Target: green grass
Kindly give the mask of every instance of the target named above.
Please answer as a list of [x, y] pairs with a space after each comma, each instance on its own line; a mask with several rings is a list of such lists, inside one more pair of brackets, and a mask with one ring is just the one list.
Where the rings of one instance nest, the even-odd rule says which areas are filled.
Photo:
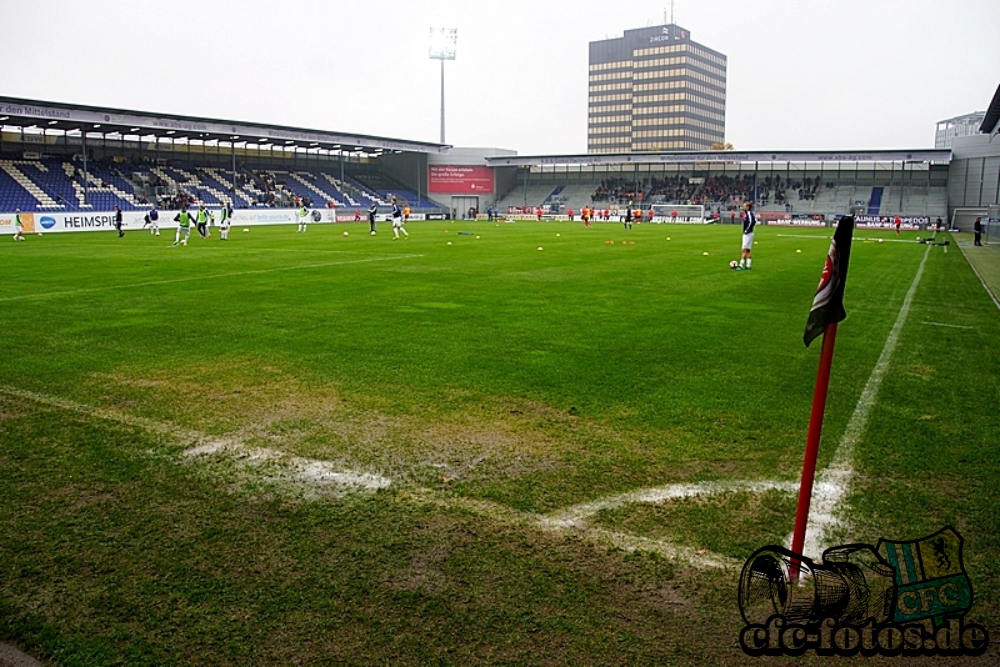
[[[573, 531], [540, 531], [531, 518], [638, 488], [701, 481], [798, 479], [818, 352], [801, 346], [802, 329], [828, 243], [828, 231], [760, 228], [753, 272], [729, 271], [740, 240], [736, 227], [643, 225], [626, 234], [618, 225], [415, 223], [408, 241], [368, 235], [362, 225], [267, 228], [177, 248], [145, 234], [54, 234], [0, 246], [7, 290], [0, 298], [0, 325], [6, 343], [0, 374], [0, 635], [60, 664], [720, 664], [737, 660], [736, 573], [703, 571], [652, 553], [631, 554]], [[934, 248], [869, 427], [856, 452], [847, 541], [915, 538], [951, 522], [962, 532], [977, 601], [971, 617], [999, 627], [1000, 558], [996, 432], [1000, 432], [998, 313], [960, 253]], [[820, 464], [829, 462], [927, 248], [915, 243], [855, 242], [847, 298], [848, 319], [840, 328]], [[593, 525], [737, 559], [789, 533], [794, 497], [743, 492], [704, 499], [622, 507], [593, 516]], [[226, 455], [188, 459], [182, 430], [392, 478], [392, 488], [372, 494], [317, 491]], [[29, 397], [27, 391], [116, 414], [110, 420]], [[126, 415], [167, 425], [158, 430], [127, 425]]]

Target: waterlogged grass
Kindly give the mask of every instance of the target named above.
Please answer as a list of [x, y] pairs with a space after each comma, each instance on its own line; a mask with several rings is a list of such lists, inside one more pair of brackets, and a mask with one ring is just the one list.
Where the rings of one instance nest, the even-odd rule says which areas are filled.
[[[700, 481], [797, 479], [818, 352], [801, 346], [802, 329], [829, 240], [823, 230], [760, 229], [752, 272], [730, 271], [740, 240], [736, 227], [639, 226], [627, 234], [618, 225], [419, 223], [404, 242], [351, 225], [262, 229], [178, 248], [143, 234], [50, 235], [0, 247], [8, 290], [0, 299], [6, 353], [0, 360], [0, 384], [160, 424], [136, 428], [0, 390], [0, 635], [60, 664], [729, 664], [738, 660], [737, 572], [704, 571], [651, 553], [628, 553], [572, 532], [542, 532], [528, 519], [584, 502], [651, 486]], [[965, 559], [977, 594], [971, 617], [995, 629], [1000, 618], [1000, 548], [996, 536], [998, 398], [998, 313], [959, 253], [934, 248], [867, 431], [857, 448], [845, 541], [915, 538], [951, 523], [966, 537]], [[849, 318], [840, 328], [820, 464], [829, 462], [927, 248], [893, 241], [855, 243], [847, 301]], [[593, 526], [740, 559], [789, 533], [795, 500], [787, 493], [738, 493], [653, 505], [628, 505], [593, 516]], [[183, 458], [183, 430], [394, 480], [388, 491], [315, 494], [278, 482], [229, 455]]]

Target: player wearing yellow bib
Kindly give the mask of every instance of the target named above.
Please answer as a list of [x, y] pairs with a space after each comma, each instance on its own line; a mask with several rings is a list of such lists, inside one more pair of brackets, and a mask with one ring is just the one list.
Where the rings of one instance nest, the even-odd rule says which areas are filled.
[[24, 241], [25, 239], [23, 235], [23, 224], [21, 220], [20, 211], [19, 209], [16, 209], [14, 216], [15, 233], [13, 237], [13, 241]]
[[[191, 216], [186, 209], [182, 209], [174, 219], [178, 224], [173, 245], [177, 246], [180, 241], [184, 245], [186, 245], [190, 236], [190, 226], [192, 221]], [[183, 233], [183, 240], [181, 237]]]
[[202, 238], [210, 237], [210, 234], [207, 229], [207, 225], [210, 219], [210, 214], [205, 208], [204, 203], [200, 203], [196, 216], [196, 226], [199, 233]]
[[299, 208], [298, 214], [299, 220], [297, 232], [305, 232], [306, 230], [308, 218], [308, 210], [304, 205]]

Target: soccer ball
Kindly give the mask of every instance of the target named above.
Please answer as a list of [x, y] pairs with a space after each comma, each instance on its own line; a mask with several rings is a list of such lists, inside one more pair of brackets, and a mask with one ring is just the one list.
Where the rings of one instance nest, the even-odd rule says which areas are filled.
[[376, 235], [376, 232], [375, 231], [371, 231], [370, 234], [372, 235]]
[[343, 234], [345, 236], [349, 236], [349, 232], [348, 231], [344, 231]]
[[248, 233], [249, 231], [249, 229], [247, 228], [243, 228], [243, 233]]
[[187, 241], [186, 239], [182, 239], [180, 243], [181, 243], [182, 246], [186, 246], [187, 245]]
[[738, 262], [735, 260], [734, 260], [729, 263], [730, 268], [734, 269], [738, 267]]

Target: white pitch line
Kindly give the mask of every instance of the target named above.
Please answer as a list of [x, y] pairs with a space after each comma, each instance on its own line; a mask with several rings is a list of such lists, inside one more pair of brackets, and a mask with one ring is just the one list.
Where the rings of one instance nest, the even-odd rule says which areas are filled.
[[975, 329], [971, 326], [959, 325], [945, 323], [926, 321], [922, 323], [925, 325], [943, 327], [961, 329]]
[[613, 509], [631, 504], [659, 504], [669, 500], [739, 491], [749, 491], [757, 493], [773, 489], [792, 493], [798, 490], [798, 482], [758, 481], [738, 481], [676, 484], [639, 490], [575, 505], [564, 510], [548, 515], [542, 521], [556, 527], [578, 527], [584, 524], [587, 519], [604, 510]]
[[423, 257], [419, 254], [404, 254], [389, 256], [349, 260], [324, 262], [286, 267], [282, 267], [209, 275], [189, 276], [189, 277], [107, 286], [31, 294], [0, 297], [0, 302], [47, 298], [85, 293], [171, 284], [194, 281], [204, 281], [222, 278], [226, 278], [324, 267], [396, 260]]
[[414, 489], [406, 494], [412, 501], [450, 509], [459, 509], [473, 513], [498, 523], [520, 526], [552, 534], [578, 536], [603, 545], [607, 545], [630, 552], [639, 551], [655, 553], [698, 569], [717, 569], [737, 571], [742, 567], [743, 561], [706, 550], [699, 550], [665, 541], [584, 524], [570, 526], [550, 520], [552, 515], [540, 515], [524, 512], [495, 502], [463, 497], [448, 497], [427, 489]]
[[[600, 544], [607, 544], [623, 550], [653, 552], [700, 569], [718, 569], [738, 571], [743, 562], [711, 551], [695, 549], [661, 540], [586, 525], [585, 519], [598, 511], [631, 503], [657, 503], [670, 499], [742, 490], [761, 491], [772, 489], [794, 492], [798, 485], [787, 482], [737, 482], [726, 483], [678, 484], [640, 490], [574, 506], [548, 515], [528, 513], [494, 502], [470, 498], [449, 496], [427, 488], [411, 488], [404, 492], [415, 502], [469, 511], [496, 522], [526, 526], [543, 532], [579, 535]], [[241, 465], [263, 467], [270, 463], [277, 466], [277, 472], [265, 472], [265, 479], [280, 481], [289, 479], [312, 486], [333, 486], [340, 489], [378, 490], [394, 486], [393, 480], [378, 475], [350, 470], [335, 470], [329, 462], [292, 456], [274, 449], [249, 447], [233, 438], [215, 438], [170, 424], [131, 415], [110, 409], [99, 408], [61, 398], [1, 384], [0, 393], [77, 413], [143, 429], [170, 437], [190, 446], [181, 453], [181, 460], [221, 455]]]
[[273, 449], [247, 447], [238, 440], [230, 438], [216, 438], [170, 424], [132, 415], [114, 410], [98, 408], [65, 399], [6, 385], [0, 385], [0, 393], [96, 418], [143, 429], [191, 445], [181, 453], [182, 458], [192, 458], [211, 455], [224, 454], [241, 464], [254, 465], [272, 462], [279, 466], [279, 473], [271, 476], [277, 480], [290, 478], [302, 482], [317, 485], [331, 485], [344, 488], [382, 489], [391, 486], [391, 480], [377, 475], [347, 469], [335, 470], [329, 462], [292, 456]]
[[907, 319], [915, 293], [922, 277], [931, 246], [927, 246], [925, 253], [877, 362], [859, 398], [854, 411], [829, 466], [822, 471], [814, 486], [809, 516], [802, 555], [818, 559], [827, 544], [827, 536], [834, 528], [842, 523], [838, 516], [841, 502], [846, 494], [854, 471], [852, 465], [853, 452], [866, 427], [903, 327]]

